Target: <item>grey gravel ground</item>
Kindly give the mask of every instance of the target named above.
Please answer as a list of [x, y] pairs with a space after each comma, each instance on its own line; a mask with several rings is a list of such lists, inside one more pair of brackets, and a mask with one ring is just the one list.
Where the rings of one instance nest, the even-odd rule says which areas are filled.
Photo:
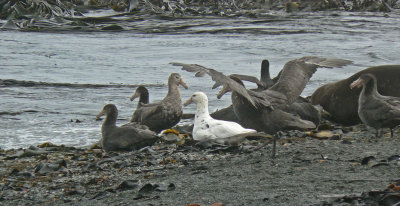
[[0, 151], [0, 205], [189, 205], [211, 205], [219, 202], [225, 205], [375, 205], [390, 205], [400, 200], [399, 193], [386, 188], [400, 178], [400, 150], [399, 131], [395, 130], [395, 138], [387, 137], [376, 139], [363, 125], [347, 128], [335, 127], [331, 132], [339, 134], [332, 139], [313, 138], [303, 132], [295, 132], [285, 133], [277, 143], [277, 154], [275, 159], [271, 158], [272, 145], [269, 139], [248, 140], [239, 146], [216, 146], [204, 149], [187, 142], [184, 146], [163, 143], [138, 151], [122, 153], [104, 153], [99, 149], [83, 149], [45, 144], [25, 149]]

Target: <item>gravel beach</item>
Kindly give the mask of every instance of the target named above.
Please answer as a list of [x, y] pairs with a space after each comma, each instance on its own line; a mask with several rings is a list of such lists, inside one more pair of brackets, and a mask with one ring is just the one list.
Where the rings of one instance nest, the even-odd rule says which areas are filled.
[[[96, 141], [101, 134], [92, 114], [99, 109], [98, 105], [111, 100], [130, 113], [134, 108], [128, 100], [132, 88], [146, 82], [150, 75], [153, 79], [149, 84], [153, 98], [165, 93], [163, 72], [169, 73], [168, 66], [160, 66], [176, 60], [200, 62], [208, 60], [207, 65], [224, 68], [232, 67], [232, 60], [245, 64], [233, 66], [239, 68], [251, 68], [250, 62], [265, 56], [281, 63], [289, 56], [331, 54], [357, 61], [357, 68], [345, 70], [323, 70], [312, 88], [331, 81], [330, 76], [346, 75], [373, 65], [397, 63], [396, 40], [400, 0], [384, 1], [338, 1], [334, 0], [293, 2], [289, 1], [205, 1], [167, 1], [0, 1], [0, 28], [8, 38], [3, 37], [3, 75], [11, 79], [0, 79], [2, 89], [3, 141], [4, 148], [11, 138], [17, 139], [13, 145], [33, 141], [33, 137], [47, 141], [57, 140], [65, 145], [57, 145], [49, 142], [18, 149], [0, 149], [0, 205], [155, 205], [210, 206], [233, 205], [400, 205], [400, 128], [395, 129], [394, 138], [387, 129], [382, 138], [376, 138], [373, 131], [362, 125], [346, 127], [325, 120], [315, 131], [287, 131], [276, 136], [276, 154], [273, 155], [273, 137], [251, 137], [236, 146], [196, 142], [186, 135], [186, 139], [173, 142], [160, 139], [155, 145], [131, 152], [105, 152], [99, 147], [70, 147], [71, 143], [82, 145], [89, 139]], [[204, 85], [198, 84], [195, 89], [205, 89]], [[214, 103], [213, 107], [220, 108], [222, 103]]]
[[0, 204], [6, 205], [214, 205], [392, 205], [400, 201], [399, 183], [400, 175], [399, 131], [395, 130], [395, 138], [390, 138], [387, 132], [383, 138], [375, 139], [373, 131], [369, 131], [362, 125], [347, 127], [336, 126], [328, 123], [318, 131], [301, 132], [296, 130], [284, 133], [278, 138], [276, 158], [271, 158], [272, 150], [272, 140], [268, 138], [249, 139], [237, 146], [232, 146], [195, 144], [188, 140], [182, 145], [160, 142], [150, 148], [145, 148], [139, 151], [120, 153], [105, 153], [100, 149], [75, 148], [55, 145], [48, 143], [23, 149], [1, 150], [0, 173], [1, 181]]

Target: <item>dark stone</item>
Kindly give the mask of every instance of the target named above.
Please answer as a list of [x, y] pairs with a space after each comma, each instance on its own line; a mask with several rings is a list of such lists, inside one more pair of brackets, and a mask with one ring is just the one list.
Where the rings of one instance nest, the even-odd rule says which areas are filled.
[[101, 30], [112, 31], [119, 31], [124, 29], [120, 26], [115, 24], [107, 26], [106, 26], [101, 29]]
[[19, 171], [17, 168], [13, 168], [11, 172], [8, 174], [11, 176], [16, 175], [20, 172]]
[[118, 185], [116, 189], [119, 190], [131, 190], [135, 189], [139, 187], [140, 181], [138, 180], [125, 180], [119, 185]]
[[158, 186], [150, 183], [148, 183], [146, 184], [140, 188], [139, 192], [140, 194], [145, 193], [149, 193], [154, 191], [157, 187]]
[[369, 156], [364, 158], [363, 158], [361, 162], [361, 165], [367, 165], [371, 160], [375, 160], [375, 157], [373, 156]]
[[154, 189], [157, 191], [168, 191], [175, 190], [176, 187], [175, 184], [171, 183], [167, 184], [157, 184], [157, 187]]
[[35, 167], [35, 171], [33, 171], [37, 174], [41, 174], [42, 175], [53, 172], [58, 171], [62, 168], [64, 167], [65, 169], [67, 166], [66, 162], [65, 160], [61, 160], [54, 163], [46, 163], [46, 164], [41, 162]]

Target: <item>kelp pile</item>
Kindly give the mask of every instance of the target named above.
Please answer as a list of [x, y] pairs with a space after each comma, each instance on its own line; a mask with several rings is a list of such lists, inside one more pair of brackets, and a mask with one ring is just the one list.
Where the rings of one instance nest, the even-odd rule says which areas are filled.
[[70, 16], [71, 12], [65, 4], [59, 0], [54, 1], [48, 0], [31, 0], [19, 1], [15, 0], [9, 1], [4, 0], [0, 2], [1, 9], [0, 18], [5, 19], [5, 18], [10, 19], [16, 19], [27, 18], [36, 16], [46, 18], [53, 18], [57, 16]]
[[16, 29], [29, 27], [33, 26], [37, 22], [39, 22], [43, 20], [48, 23], [51, 24], [52, 21], [45, 21], [48, 20], [53, 20], [55, 25], [59, 19], [73, 15], [72, 14], [70, 9], [73, 4], [64, 4], [69, 2], [63, 2], [59, 0], [51, 1], [53, 0], [30, 0], [18, 1], [19, 0], [8, 1], [4, 0], [0, 2], [1, 11], [0, 14], [0, 18], [9, 20], [1, 27], [7, 29]]
[[[234, 17], [243, 16], [255, 18], [270, 11], [303, 12], [325, 11], [329, 10], [382, 12], [389, 12], [400, 9], [400, 0], [287, 0], [10, 0], [0, 0], [0, 19], [5, 20], [0, 22], [0, 29], [18, 29], [32, 31], [67, 31], [76, 30], [80, 31], [123, 30], [123, 22], [140, 21], [144, 19], [155, 18], [171, 20], [178, 18], [193, 17], [200, 18], [208, 16], [227, 17]], [[98, 11], [99, 10], [114, 10], [114, 13], [105, 17], [87, 17], [88, 12]]]

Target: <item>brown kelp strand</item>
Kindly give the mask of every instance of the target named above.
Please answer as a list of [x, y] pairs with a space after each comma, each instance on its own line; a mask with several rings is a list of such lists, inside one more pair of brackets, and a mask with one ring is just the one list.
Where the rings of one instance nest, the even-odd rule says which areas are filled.
[[[74, 88], [124, 88], [122, 87], [133, 88], [140, 86], [138, 85], [116, 84], [84, 84], [62, 83], [40, 82], [32, 81], [28, 81], [9, 79], [0, 79], [0, 87], [53, 87]], [[161, 87], [165, 84], [146, 84], [143, 86], [150, 87]]]
[[[177, 18], [188, 17], [202, 17], [207, 16], [230, 17], [235, 17], [244, 16], [252, 18], [260, 17], [271, 11], [302, 12], [327, 11], [356, 11], [389, 12], [400, 7], [400, 0], [382, 1], [370, 1], [366, 0], [346, 1], [338, 1], [334, 0], [322, 1], [307, 1], [295, 2], [278, 0], [268, 1], [240, 0], [242, 1], [228, 0], [221, 0], [207, 1], [199, 0], [177, 1], [155, 0], [103, 0], [75, 1], [57, 0], [59, 1], [40, 0], [6, 1], [4, 0], [0, 2], [0, 19], [7, 19], [7, 21], [0, 26], [1, 29], [18, 29], [30, 31], [116, 31], [125, 30], [130, 27], [129, 22], [146, 19], [159, 18], [167, 20], [173, 20]], [[95, 11], [101, 9], [112, 9], [120, 14], [103, 17], [86, 17], [89, 11]]]

